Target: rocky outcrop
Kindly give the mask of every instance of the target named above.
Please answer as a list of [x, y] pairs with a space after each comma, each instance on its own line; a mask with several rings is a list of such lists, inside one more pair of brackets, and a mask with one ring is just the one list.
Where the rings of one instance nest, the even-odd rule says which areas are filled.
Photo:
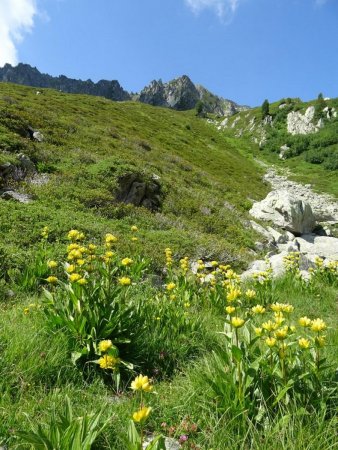
[[195, 85], [188, 76], [184, 75], [183, 76], [163, 84], [162, 80], [152, 81], [149, 86], [145, 87], [138, 97], [138, 101], [156, 106], [167, 107], [178, 110], [184, 110], [193, 109], [199, 100], [203, 102], [203, 111], [216, 114], [223, 116], [230, 116], [240, 111], [248, 109], [246, 106], [240, 106], [230, 100], [224, 99], [213, 94], [201, 85]]
[[116, 197], [117, 201], [127, 204], [132, 204], [135, 206], [142, 206], [152, 211], [160, 210], [163, 196], [160, 183], [157, 177], [153, 177], [150, 181], [145, 179], [139, 174], [135, 173], [128, 173], [118, 178], [119, 188]]
[[265, 220], [273, 222], [276, 225], [297, 235], [311, 232], [316, 227], [315, 219], [310, 204], [288, 193], [285, 189], [284, 191], [271, 191], [266, 198], [260, 202], [255, 203], [250, 211], [250, 214], [257, 219]]
[[322, 124], [319, 122], [316, 124], [313, 123], [315, 112], [315, 106], [309, 106], [306, 110], [304, 114], [296, 111], [291, 111], [287, 116], [287, 130], [291, 135], [303, 134], [303, 135], [317, 132], [321, 128]]
[[66, 93], [85, 94], [104, 97], [116, 101], [121, 101], [130, 100], [131, 98], [130, 94], [121, 87], [118, 81], [114, 80], [113, 81], [101, 80], [95, 84], [92, 80], [83, 81], [69, 78], [63, 75], [57, 77], [53, 77], [47, 74], [40, 73], [36, 68], [29, 65], [20, 63], [15, 67], [13, 67], [9, 64], [5, 64], [4, 68], [0, 68], [0, 81], [20, 84], [42, 88], [52, 88]]
[[199, 93], [189, 77], [183, 76], [169, 82], [170, 83], [163, 84], [161, 80], [157, 81], [152, 81], [149, 86], [145, 87], [140, 93], [139, 100], [141, 102], [150, 104], [154, 106], [160, 106], [169, 107], [178, 110], [186, 110], [194, 108], [197, 102], [200, 98]]

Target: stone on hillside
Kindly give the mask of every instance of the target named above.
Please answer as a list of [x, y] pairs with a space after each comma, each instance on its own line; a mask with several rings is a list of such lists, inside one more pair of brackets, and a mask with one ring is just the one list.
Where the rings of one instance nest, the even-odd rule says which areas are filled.
[[287, 242], [288, 241], [288, 237], [286, 235], [279, 232], [271, 227], [267, 227], [268, 232], [272, 235], [274, 239], [277, 244], [283, 244]]
[[266, 238], [270, 240], [271, 238], [271, 233], [270, 233], [262, 226], [256, 222], [252, 220], [250, 220], [250, 224], [253, 229], [258, 233], [262, 235]]
[[280, 227], [297, 235], [311, 232], [315, 227], [315, 219], [310, 204], [289, 194], [285, 189], [280, 191], [273, 191], [269, 193], [265, 199], [260, 202], [255, 203], [251, 209], [250, 214], [257, 219], [265, 220], [273, 222], [275, 225]]
[[21, 203], [25, 203], [26, 204], [31, 202], [32, 200], [30, 196], [26, 194], [20, 193], [13, 190], [6, 190], [0, 194], [0, 198], [6, 200], [13, 200], [17, 201]]
[[162, 199], [161, 185], [157, 179], [145, 180], [138, 173], [130, 173], [124, 175], [119, 178], [119, 190], [116, 198], [117, 200], [126, 204], [132, 204], [136, 206], [142, 206], [150, 210], [154, 211], [159, 209], [161, 205]]
[[286, 145], [281, 146], [280, 148], [279, 159], [284, 160], [286, 160], [287, 159], [286, 154], [290, 148], [289, 146], [285, 144]]
[[21, 168], [22, 168], [26, 175], [28, 174], [32, 174], [36, 172], [36, 169], [34, 164], [30, 159], [29, 157], [21, 153], [21, 154], [18, 155], [18, 160], [19, 158]]
[[308, 234], [302, 236], [296, 239], [300, 245], [300, 251], [309, 255], [310, 256], [318, 256], [327, 259], [331, 260], [338, 261], [338, 238], [331, 237], [327, 236], [320, 236], [312, 234]]

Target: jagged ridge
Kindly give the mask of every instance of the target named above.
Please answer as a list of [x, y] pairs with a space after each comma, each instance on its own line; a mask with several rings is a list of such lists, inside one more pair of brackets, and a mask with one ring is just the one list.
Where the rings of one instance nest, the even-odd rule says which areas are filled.
[[230, 100], [224, 99], [213, 94], [201, 85], [195, 85], [188, 76], [184, 75], [164, 84], [161, 80], [153, 81], [140, 92], [140, 94], [133, 95], [124, 90], [117, 80], [101, 80], [96, 83], [89, 79], [87, 81], [72, 79], [62, 75], [55, 77], [46, 74], [42, 74], [38, 69], [27, 64], [20, 63], [16, 67], [12, 67], [9, 63], [0, 69], [0, 81], [44, 88], [53, 88], [68, 93], [85, 94], [104, 97], [114, 101], [122, 101], [135, 100], [155, 106], [160, 106], [178, 110], [186, 110], [193, 109], [199, 100], [203, 101], [205, 112], [214, 113], [223, 116], [228, 116], [249, 108], [241, 106]]

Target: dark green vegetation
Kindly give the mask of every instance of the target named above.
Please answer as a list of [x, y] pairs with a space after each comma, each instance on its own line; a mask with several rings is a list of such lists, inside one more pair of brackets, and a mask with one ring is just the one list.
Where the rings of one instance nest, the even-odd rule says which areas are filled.
[[[22, 152], [32, 160], [39, 175], [49, 174], [48, 184], [34, 185], [28, 180], [3, 179], [1, 183], [32, 196], [33, 202], [25, 204], [0, 199], [0, 445], [6, 443], [11, 448], [57, 448], [61, 450], [84, 450], [94, 440], [95, 418], [106, 425], [92, 449], [126, 450], [126, 431], [128, 422], [140, 404], [128, 386], [137, 373], [153, 377], [155, 394], [149, 394], [146, 401], [153, 409], [145, 426], [145, 433], [172, 435], [177, 441], [182, 434], [189, 437], [181, 448], [210, 450], [243, 449], [330, 449], [335, 445], [335, 386], [337, 286], [335, 279], [319, 275], [309, 287], [300, 283], [294, 275], [259, 286], [240, 286], [244, 309], [238, 304], [237, 314], [245, 317], [249, 328], [253, 323], [251, 306], [247, 306], [244, 293], [248, 287], [256, 289], [259, 301], [269, 309], [270, 302], [290, 303], [295, 306], [294, 321], [305, 315], [313, 319], [321, 316], [328, 324], [326, 345], [319, 350], [323, 363], [308, 353], [309, 371], [304, 376], [306, 391], [300, 392], [301, 383], [297, 385], [280, 375], [279, 352], [274, 350], [271, 374], [265, 364], [267, 349], [261, 341], [262, 356], [259, 366], [247, 367], [256, 352], [241, 360], [247, 350], [246, 345], [230, 347], [233, 356], [229, 359], [227, 338], [221, 333], [228, 317], [225, 311], [228, 281], [233, 279], [224, 267], [218, 274], [217, 286], [200, 284], [195, 278], [186, 280], [177, 261], [184, 256], [229, 263], [240, 269], [248, 262], [255, 234], [245, 225], [252, 200], [263, 198], [269, 189], [261, 182], [262, 170], [247, 154], [258, 150], [248, 141], [224, 136], [191, 111], [181, 113], [134, 103], [117, 104], [103, 99], [65, 94], [46, 90], [36, 96], [36, 89], [0, 84], [0, 134], [1, 164], [9, 163], [20, 168]], [[76, 261], [76, 269], [89, 282], [83, 286], [67, 278], [63, 263], [69, 256], [67, 233], [72, 227], [84, 231], [88, 240], [79, 245], [100, 244], [106, 232], [118, 236], [118, 243], [101, 250], [115, 253], [97, 259], [99, 271], [91, 272], [87, 249]], [[110, 371], [101, 369], [94, 361], [99, 357], [98, 344], [103, 339], [112, 339], [125, 365], [121, 363], [119, 390]], [[147, 187], [149, 209], [126, 203], [124, 188], [131, 179]], [[295, 334], [290, 333], [294, 358], [287, 371], [291, 378], [293, 369], [297, 381], [303, 362]], [[28, 135], [29, 125], [44, 135], [44, 142], [32, 141]], [[245, 385], [238, 381], [238, 367], [245, 367]], [[268, 371], [268, 381], [262, 384], [258, 367]], [[59, 444], [41, 447], [41, 436]], [[52, 273], [62, 281], [47, 284], [46, 280]], [[121, 277], [130, 277], [132, 286], [120, 284]], [[55, 269], [48, 268], [47, 261], [54, 259], [59, 263]], [[130, 256], [134, 262], [124, 267], [122, 260]], [[41, 230], [47, 226], [50, 232], [41, 240]], [[257, 381], [258, 397], [249, 377]], [[138, 225], [139, 232], [130, 232], [131, 225]], [[31, 447], [19, 440], [36, 442]], [[82, 439], [87, 425], [87, 443]], [[310, 345], [316, 349], [314, 334]], [[245, 327], [238, 331], [242, 339]], [[174, 270], [168, 265], [172, 257]]]

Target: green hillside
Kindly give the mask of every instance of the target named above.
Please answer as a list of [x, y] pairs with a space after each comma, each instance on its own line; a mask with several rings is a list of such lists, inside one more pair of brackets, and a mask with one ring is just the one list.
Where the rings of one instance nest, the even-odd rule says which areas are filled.
[[[136, 221], [147, 231], [144, 237], [147, 247], [164, 248], [169, 241], [174, 245], [179, 242], [180, 251], [228, 260], [242, 258], [246, 248], [252, 245], [252, 234], [243, 224], [252, 200], [262, 198], [268, 190], [261, 182], [262, 170], [237, 152], [236, 148], [192, 112], [178, 112], [130, 102], [119, 103], [89, 96], [69, 95], [45, 89], [41, 95], [36, 95], [36, 89], [6, 84], [0, 84], [0, 161], [18, 164], [17, 153], [23, 153], [31, 159], [40, 173], [48, 173], [49, 181], [46, 185], [38, 186], [23, 182], [13, 186], [20, 191], [32, 195], [34, 201], [28, 205], [0, 201], [2, 221], [1, 240], [25, 246], [36, 240], [41, 226], [49, 226], [56, 234], [77, 226], [89, 233], [100, 233], [113, 229], [123, 233], [125, 227]], [[139, 180], [151, 180], [154, 175], [159, 180], [161, 191], [161, 207], [155, 212], [117, 202], [118, 180], [129, 173], [136, 174]], [[29, 125], [44, 135], [44, 142], [33, 142], [26, 136]], [[228, 204], [235, 206], [234, 212]]]
[[[70, 94], [0, 83], [0, 448], [28, 450], [178, 450], [329, 450], [336, 445], [337, 405], [336, 351], [338, 340], [336, 324], [338, 262], [316, 259], [308, 282], [301, 277], [298, 252], [291, 252], [284, 261], [285, 275], [273, 279], [271, 266], [250, 280], [242, 280], [239, 274], [249, 261], [260, 256], [254, 244], [258, 238], [248, 222], [252, 201], [264, 198], [270, 189], [262, 180], [264, 172], [260, 159], [275, 161], [276, 155], [252, 142], [249, 134], [237, 138], [238, 126], [221, 131], [193, 111], [178, 112], [133, 102], [118, 103], [95, 97]], [[318, 185], [333, 191], [333, 172], [318, 165]], [[243, 122], [260, 113], [255, 109], [230, 118], [230, 124], [240, 117]], [[298, 177], [306, 179], [305, 171], [298, 169]], [[301, 155], [282, 162], [300, 161]]]

